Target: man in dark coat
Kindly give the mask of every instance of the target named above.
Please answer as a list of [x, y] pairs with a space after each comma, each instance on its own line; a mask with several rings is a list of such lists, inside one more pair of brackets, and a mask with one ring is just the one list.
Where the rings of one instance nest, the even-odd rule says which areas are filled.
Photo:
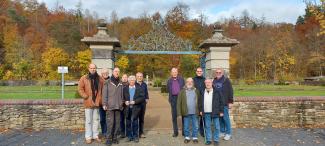
[[139, 142], [139, 126], [138, 124], [139, 120], [139, 116], [141, 109], [142, 104], [145, 102], [144, 92], [143, 91], [141, 87], [135, 85], [136, 80], [135, 76], [129, 76], [129, 86], [126, 86], [123, 90], [123, 94], [126, 107], [125, 111], [126, 119], [126, 125], [128, 141], [133, 141], [137, 143]]
[[[200, 67], [196, 69], [196, 75], [193, 79], [194, 81], [194, 85], [196, 89], [198, 89], [201, 95], [204, 93], [205, 87], [204, 80], [205, 82], [205, 77], [203, 75], [203, 69]], [[201, 117], [199, 117], [199, 129], [200, 135], [204, 137], [204, 132], [203, 121]], [[200, 97], [201, 99], [201, 96]]]
[[[169, 95], [169, 102], [171, 106], [171, 110], [173, 127], [173, 137], [177, 137], [178, 135], [177, 115], [177, 101], [178, 95], [181, 89], [184, 87], [185, 83], [183, 78], [178, 75], [178, 69], [176, 68], [172, 68], [171, 71], [171, 77], [168, 81], [167, 84], [167, 88]], [[183, 126], [184, 125], [183, 122], [183, 116], [182, 118], [182, 128]], [[184, 134], [183, 128], [184, 129], [183, 127], [182, 129], [182, 134]]]
[[220, 127], [221, 137], [224, 137], [224, 140], [230, 140], [231, 138], [232, 131], [230, 119], [229, 114], [229, 109], [233, 108], [232, 107], [233, 101], [233, 90], [232, 85], [229, 79], [224, 75], [224, 71], [222, 68], [218, 68], [217, 70], [216, 68], [215, 76], [216, 76], [213, 81], [213, 84], [214, 88], [220, 91], [223, 97], [225, 102], [224, 107], [224, 115], [221, 119], [220, 117]]
[[119, 130], [120, 126], [119, 127], [120, 117], [120, 113], [123, 109], [123, 86], [120, 80], [119, 76], [119, 72], [120, 72], [119, 68], [114, 68], [112, 75], [109, 80], [108, 80], [104, 83], [103, 92], [103, 109], [106, 110], [107, 114], [107, 138], [106, 145], [110, 146], [113, 143], [118, 144], [117, 134]]
[[141, 109], [139, 117], [139, 137], [141, 138], [145, 138], [144, 132], [143, 128], [144, 130], [144, 120], [146, 109], [146, 104], [148, 103], [149, 99], [148, 89], [147, 85], [143, 80], [143, 73], [139, 72], [136, 75], [136, 81], [137, 79], [136, 84], [137, 86], [141, 87], [144, 92], [145, 100], [141, 106]]
[[206, 88], [203, 94], [201, 104], [199, 104], [200, 108], [200, 113], [204, 118], [205, 127], [206, 135], [205, 134], [206, 141], [205, 145], [210, 145], [212, 142], [212, 136], [211, 123], [213, 122], [214, 127], [213, 134], [213, 138], [214, 144], [215, 146], [219, 145], [219, 134], [220, 128], [219, 119], [223, 117], [224, 102], [224, 98], [222, 97], [221, 92], [213, 87], [212, 83], [212, 79], [206, 79], [205, 82]]

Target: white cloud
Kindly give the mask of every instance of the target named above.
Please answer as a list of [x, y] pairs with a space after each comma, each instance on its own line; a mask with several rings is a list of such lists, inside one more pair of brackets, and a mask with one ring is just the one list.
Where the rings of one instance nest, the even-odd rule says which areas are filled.
[[[120, 18], [128, 16], [133, 17], [137, 17], [144, 13], [152, 14], [158, 11], [164, 16], [168, 10], [174, 6], [179, 2], [182, 2], [190, 6], [190, 14], [189, 14], [191, 18], [197, 18], [199, 14], [203, 12], [204, 14], [208, 16], [208, 23], [212, 23], [219, 20], [223, 18], [228, 18], [232, 16], [240, 16], [243, 10], [247, 10], [249, 13], [251, 15], [258, 18], [264, 16], [268, 21], [273, 22], [286, 22], [295, 23], [298, 16], [303, 14], [305, 6], [302, 1], [297, 3], [297, 1], [293, 2], [289, 0], [285, 1], [275, 0], [271, 1], [253, 0], [234, 0], [230, 1], [224, 0], [165, 0], [163, 1], [157, 0], [92, 0], [81, 0], [83, 5], [83, 9], [88, 9], [91, 11], [96, 11], [100, 17], [109, 18], [111, 12], [115, 10]], [[79, 1], [80, 0], [37, 0], [40, 2], [45, 2], [50, 9], [55, 8], [57, 1], [61, 5], [68, 9], [74, 9]]]
[[280, 22], [284, 22], [295, 23], [298, 16], [304, 14], [305, 5], [301, 2], [300, 4], [292, 5], [292, 3], [282, 3], [269, 1], [266, 3], [265, 1], [257, 0], [252, 0], [248, 1], [242, 1], [236, 5], [226, 10], [214, 13], [207, 13], [209, 19], [208, 19], [210, 23], [220, 20], [223, 18], [237, 17], [241, 16], [243, 11], [246, 10], [248, 11], [250, 15], [256, 17], [256, 18], [260, 18], [264, 16], [266, 20], [272, 23]]

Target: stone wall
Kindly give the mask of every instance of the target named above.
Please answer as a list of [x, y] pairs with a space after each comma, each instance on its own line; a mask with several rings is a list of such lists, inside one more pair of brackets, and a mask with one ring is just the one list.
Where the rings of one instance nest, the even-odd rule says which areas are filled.
[[242, 128], [251, 127], [269, 127], [282, 128], [305, 127], [318, 127], [325, 128], [325, 97], [238, 97], [231, 112], [231, 117], [233, 122], [233, 126]]
[[0, 100], [0, 129], [6, 129], [10, 128], [21, 129], [45, 129], [80, 129], [84, 128], [84, 110], [82, 100], [63, 100], [65, 101], [57, 100], [15, 100]]
[[[243, 128], [254, 127], [273, 127], [280, 128], [303, 127], [316, 127], [325, 128], [325, 97], [235, 97], [236, 101], [231, 111], [231, 118], [233, 127]], [[0, 100], [0, 129], [6, 129], [10, 128], [19, 129], [45, 129], [84, 129], [84, 112], [82, 100], [72, 99], [74, 100], [63, 100], [65, 101], [57, 100]]]

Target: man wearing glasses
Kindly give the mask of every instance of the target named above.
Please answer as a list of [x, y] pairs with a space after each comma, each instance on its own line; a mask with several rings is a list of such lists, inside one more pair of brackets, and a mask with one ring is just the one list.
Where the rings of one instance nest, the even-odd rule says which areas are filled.
[[223, 97], [225, 102], [224, 109], [223, 118], [220, 118], [220, 136], [224, 138], [224, 140], [230, 140], [231, 138], [232, 131], [231, 126], [229, 115], [229, 109], [233, 108], [232, 107], [233, 101], [233, 90], [232, 85], [229, 79], [224, 74], [224, 70], [221, 68], [217, 68], [215, 73], [215, 77], [213, 81], [213, 85], [217, 91], [218, 90], [221, 91]]

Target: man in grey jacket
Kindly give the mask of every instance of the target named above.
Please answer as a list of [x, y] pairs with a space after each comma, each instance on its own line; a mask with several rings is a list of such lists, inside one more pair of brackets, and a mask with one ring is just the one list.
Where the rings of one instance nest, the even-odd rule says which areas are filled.
[[119, 76], [119, 72], [120, 72], [119, 68], [114, 68], [112, 75], [112, 76], [109, 80], [104, 83], [103, 92], [103, 102], [102, 100], [103, 105], [103, 109], [107, 111], [108, 116], [107, 123], [107, 138], [106, 145], [110, 146], [113, 142], [114, 143], [118, 144], [117, 135], [118, 130], [119, 132], [120, 114], [120, 113], [123, 109], [123, 86], [120, 80]]

